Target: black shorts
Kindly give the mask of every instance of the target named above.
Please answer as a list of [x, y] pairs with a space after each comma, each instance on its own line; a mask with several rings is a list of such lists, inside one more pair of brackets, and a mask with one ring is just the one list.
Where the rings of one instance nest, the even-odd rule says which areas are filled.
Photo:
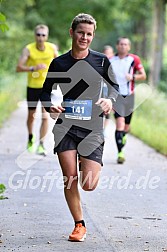
[[119, 95], [117, 98], [117, 99], [114, 105], [114, 111], [115, 109], [114, 117], [116, 118], [120, 117], [124, 117], [125, 118], [125, 122], [126, 124], [130, 124], [133, 112], [134, 106], [134, 95], [132, 94], [133, 95], [125, 96]]
[[[57, 128], [56, 124], [53, 130], [55, 140], [55, 144], [54, 153], [58, 153], [69, 150], [76, 150], [80, 157], [81, 156], [87, 159], [89, 159], [97, 162], [101, 164], [102, 166], [102, 159], [104, 144], [104, 139], [103, 134], [93, 133], [90, 130], [81, 128], [77, 126], [72, 126], [68, 131], [67, 133], [63, 133], [63, 127]], [[62, 135], [63, 137], [60, 136]]]
[[[123, 118], [125, 118], [125, 124], [130, 124], [133, 112], [132, 114], [131, 112], [131, 114]], [[119, 118], [117, 117], [123, 117], [116, 112], [114, 114], [115, 119]]]
[[42, 89], [43, 88], [38, 88], [38, 89], [27, 87], [27, 97], [28, 109], [32, 110], [36, 109], [38, 101], [40, 100], [40, 96]]

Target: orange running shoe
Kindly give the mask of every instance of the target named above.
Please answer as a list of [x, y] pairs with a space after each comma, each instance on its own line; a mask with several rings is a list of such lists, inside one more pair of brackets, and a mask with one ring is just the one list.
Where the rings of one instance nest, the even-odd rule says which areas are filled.
[[73, 231], [69, 236], [69, 240], [68, 238], [69, 241], [79, 242], [84, 241], [84, 240], [86, 237], [86, 227], [85, 227], [80, 223], [76, 224], [76, 225]]

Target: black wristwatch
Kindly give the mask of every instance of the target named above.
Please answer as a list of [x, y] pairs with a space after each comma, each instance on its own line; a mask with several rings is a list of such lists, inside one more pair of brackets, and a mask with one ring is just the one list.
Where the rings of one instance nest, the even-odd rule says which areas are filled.
[[31, 65], [29, 69], [32, 73], [34, 71], [34, 67], [32, 66]]
[[113, 97], [109, 98], [111, 99], [112, 103], [117, 101], [116, 100], [114, 97]]

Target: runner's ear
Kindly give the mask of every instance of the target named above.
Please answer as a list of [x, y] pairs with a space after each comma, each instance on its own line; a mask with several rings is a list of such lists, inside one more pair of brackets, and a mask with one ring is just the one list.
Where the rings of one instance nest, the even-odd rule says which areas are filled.
[[69, 30], [70, 37], [71, 36], [72, 38], [73, 34], [73, 31], [71, 27]]

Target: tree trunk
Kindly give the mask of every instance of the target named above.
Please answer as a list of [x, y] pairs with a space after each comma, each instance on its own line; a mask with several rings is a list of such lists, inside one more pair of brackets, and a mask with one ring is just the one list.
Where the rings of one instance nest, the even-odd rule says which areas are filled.
[[134, 44], [133, 42], [134, 52], [141, 57], [141, 58], [146, 59], [148, 55], [147, 44], [147, 36], [148, 30], [146, 24], [146, 20], [144, 17], [138, 21], [135, 26], [134, 29], [135, 39], [136, 37]]
[[165, 26], [165, 18], [166, 0], [154, 0], [153, 13], [153, 22], [152, 39], [150, 61], [151, 59], [150, 65], [149, 84], [155, 87], [156, 86], [159, 84], [160, 80], [160, 76], [162, 65], [162, 56], [164, 40]]

